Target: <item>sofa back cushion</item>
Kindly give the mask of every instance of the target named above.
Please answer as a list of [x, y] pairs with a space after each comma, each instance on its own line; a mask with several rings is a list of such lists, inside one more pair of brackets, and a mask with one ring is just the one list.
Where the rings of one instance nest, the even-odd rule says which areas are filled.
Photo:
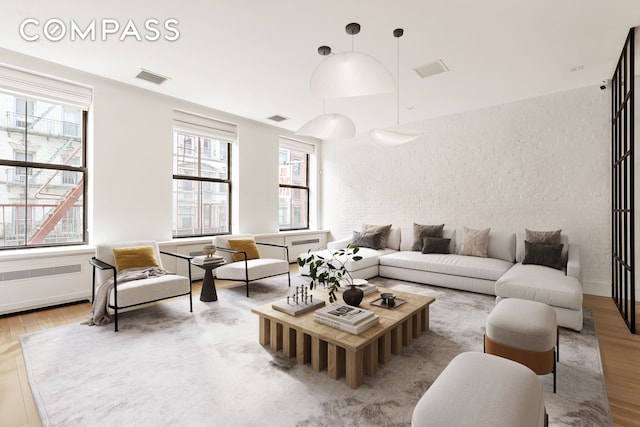
[[[398, 245], [397, 250], [406, 251], [412, 251], [412, 247], [414, 242], [413, 231], [413, 226], [409, 227], [405, 227], [402, 232], [402, 237]], [[455, 238], [456, 234], [456, 230], [452, 228], [445, 228], [443, 229], [442, 238], [452, 239], [449, 246], [449, 253], [455, 253], [456, 246]], [[400, 231], [398, 228], [398, 237], [400, 237]], [[395, 247], [392, 249], [396, 249]]]
[[[516, 256], [515, 258], [516, 262], [522, 262], [525, 257], [525, 232], [516, 232]], [[569, 242], [568, 235], [564, 234], [561, 234], [562, 252], [562, 266], [565, 267], [567, 263], [568, 257], [568, 252]]]
[[[251, 238], [255, 237], [251, 234], [230, 234], [228, 235], [223, 235], [215, 236], [213, 240], [214, 245], [220, 248], [225, 248], [230, 249], [229, 240], [238, 239]], [[231, 263], [235, 262], [231, 252], [220, 251], [215, 254], [222, 256], [226, 263]]]
[[[514, 232], [497, 231], [491, 230], [489, 234], [488, 249], [488, 257], [503, 260], [510, 262], [515, 262], [516, 256], [516, 236]], [[463, 230], [459, 229], [455, 234], [455, 252], [451, 252], [454, 253], [459, 254], [463, 241]]]
[[396, 228], [392, 227], [390, 231], [390, 233], [387, 239], [386, 247], [390, 249], [399, 250], [400, 250], [401, 242], [401, 229], [397, 227]]

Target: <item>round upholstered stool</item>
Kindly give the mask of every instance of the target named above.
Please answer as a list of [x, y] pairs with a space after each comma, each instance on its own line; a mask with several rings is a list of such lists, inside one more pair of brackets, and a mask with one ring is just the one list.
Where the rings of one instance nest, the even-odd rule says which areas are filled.
[[534, 372], [521, 364], [501, 357], [477, 352], [466, 352], [458, 355], [452, 360], [419, 400], [412, 414], [412, 427], [423, 427], [428, 426], [437, 427], [460, 426], [489, 427], [543, 427], [547, 425], [547, 416], [544, 404], [543, 386]]
[[553, 308], [543, 303], [520, 299], [511, 298], [502, 300], [496, 305], [487, 318], [484, 344], [486, 353], [497, 355], [520, 363], [528, 367], [538, 375], [553, 373], [553, 392], [556, 393], [556, 360], [559, 360], [558, 345], [558, 330], [556, 314]]

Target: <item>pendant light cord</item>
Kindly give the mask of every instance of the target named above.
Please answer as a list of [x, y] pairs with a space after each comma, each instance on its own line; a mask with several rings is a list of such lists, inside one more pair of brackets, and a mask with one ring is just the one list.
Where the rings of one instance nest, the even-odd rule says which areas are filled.
[[398, 35], [397, 40], [397, 79], [396, 83], [397, 87], [397, 125], [399, 125], [399, 118], [400, 110], [399, 112], [400, 86], [400, 38]]

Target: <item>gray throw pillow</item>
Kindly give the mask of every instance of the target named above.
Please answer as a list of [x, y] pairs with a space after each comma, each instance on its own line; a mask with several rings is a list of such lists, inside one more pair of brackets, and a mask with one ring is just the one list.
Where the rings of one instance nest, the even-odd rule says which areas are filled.
[[386, 248], [382, 242], [382, 233], [378, 232], [363, 232], [353, 231], [353, 238], [350, 244], [363, 248], [382, 249]]
[[459, 252], [460, 255], [464, 255], [480, 257], [488, 257], [488, 245], [490, 228], [479, 230], [469, 229], [464, 226], [463, 235], [463, 242]]
[[561, 243], [561, 230], [549, 231], [534, 231], [525, 229], [525, 241], [528, 241], [532, 243], [547, 244], [556, 245]]
[[423, 238], [423, 245], [422, 254], [431, 254], [433, 253], [438, 254], [449, 254], [449, 247], [451, 239], [445, 238], [429, 237], [427, 236]]
[[443, 238], [443, 232], [444, 224], [434, 225], [424, 225], [413, 223], [413, 244], [411, 250], [416, 251], [422, 251], [424, 243], [423, 241], [424, 237], [428, 237]]
[[392, 224], [384, 225], [379, 225], [363, 224], [362, 228], [362, 232], [380, 232], [382, 241], [381, 242], [382, 247], [379, 249], [383, 249], [387, 247], [387, 241], [389, 237], [391, 230]]
[[562, 252], [563, 244], [551, 244], [533, 243], [525, 239], [525, 257], [522, 263], [525, 264], [531, 264], [545, 266], [560, 270], [563, 268], [562, 261]]

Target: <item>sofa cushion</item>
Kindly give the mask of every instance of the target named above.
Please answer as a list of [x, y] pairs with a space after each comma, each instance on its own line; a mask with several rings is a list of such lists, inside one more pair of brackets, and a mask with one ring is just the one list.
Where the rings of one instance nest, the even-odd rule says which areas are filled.
[[525, 258], [522, 263], [526, 265], [531, 264], [539, 265], [554, 268], [559, 270], [563, 268], [562, 261], [562, 252], [563, 244], [552, 244], [532, 243], [525, 239]]
[[424, 254], [435, 253], [446, 254], [450, 253], [449, 249], [451, 241], [451, 239], [424, 236], [423, 240], [423, 244], [422, 253]]
[[233, 250], [241, 251], [244, 253], [233, 253], [232, 256], [233, 260], [237, 262], [245, 260], [245, 253], [246, 255], [246, 259], [256, 259], [260, 258], [260, 254], [255, 241], [253, 238], [241, 238], [237, 239], [228, 239], [229, 248]]
[[525, 239], [530, 242], [534, 243], [547, 244], [561, 244], [561, 230], [547, 231], [533, 231], [525, 228]]
[[[525, 246], [524, 241], [526, 240], [526, 236], [524, 232], [517, 232], [516, 235], [516, 251], [515, 262], [522, 262], [525, 257]], [[563, 244], [562, 255], [562, 261], [563, 267], [567, 264], [568, 257], [569, 240], [567, 234], [561, 234], [561, 243]]]
[[582, 310], [583, 291], [580, 283], [576, 278], [565, 275], [564, 271], [537, 265], [525, 265], [517, 263], [497, 280], [495, 288], [497, 296], [507, 298], [519, 298], [541, 302], [549, 305], [577, 310]]
[[464, 226], [463, 233], [463, 241], [459, 253], [460, 255], [464, 255], [480, 257], [488, 257], [488, 247], [490, 228], [478, 230], [470, 229]]
[[386, 239], [384, 239], [381, 232], [363, 231], [364, 232], [353, 231], [352, 242], [349, 244], [357, 246], [361, 248], [382, 249], [386, 248]]
[[[213, 238], [213, 244], [219, 248], [223, 248], [230, 249], [229, 240], [232, 239], [251, 238], [255, 237], [251, 234], [230, 234], [226, 235], [218, 235]], [[230, 263], [235, 262], [231, 253], [223, 251], [219, 251], [215, 254], [222, 256], [226, 263]]]
[[492, 258], [484, 258], [458, 255], [454, 254], [423, 254], [419, 252], [411, 251], [402, 251], [384, 255], [380, 257], [380, 265], [417, 270], [459, 276], [476, 278], [496, 281], [514, 264], [506, 261]]
[[387, 243], [391, 230], [392, 224], [383, 225], [379, 225], [363, 224], [362, 229], [363, 232], [367, 232], [374, 233], [378, 232], [381, 233], [381, 243], [374, 249], [383, 249], [387, 247]]
[[160, 267], [155, 255], [155, 250], [153, 245], [149, 245], [147, 246], [133, 246], [113, 249], [113, 254], [117, 271], [119, 272], [123, 270], [132, 268], [155, 267]]
[[418, 251], [422, 251], [423, 247], [423, 241], [424, 237], [431, 237], [442, 238], [443, 234], [444, 224], [434, 225], [426, 225], [414, 223], [413, 226], [413, 242], [411, 250]]
[[248, 270], [248, 280], [250, 281], [266, 277], [282, 274], [286, 274], [289, 270], [289, 266], [288, 261], [275, 259], [251, 259], [247, 261], [247, 270], [245, 270], [245, 262], [236, 262], [229, 264], [222, 265], [215, 270], [215, 276], [221, 279], [245, 281], [247, 272]]

